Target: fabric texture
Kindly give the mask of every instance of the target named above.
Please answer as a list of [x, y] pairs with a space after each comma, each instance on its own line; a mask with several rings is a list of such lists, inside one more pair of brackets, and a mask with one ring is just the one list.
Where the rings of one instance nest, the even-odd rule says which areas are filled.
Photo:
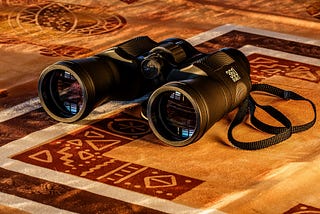
[[[227, 134], [228, 128], [237, 110], [232, 111], [214, 125], [199, 141], [181, 148], [165, 146], [152, 133], [147, 123], [140, 115], [142, 99], [125, 102], [113, 101], [98, 107], [84, 120], [71, 124], [59, 123], [48, 116], [41, 107], [37, 92], [37, 84], [40, 73], [46, 66], [58, 61], [91, 56], [115, 45], [137, 36], [148, 36], [157, 41], [172, 37], [185, 38], [199, 50], [208, 53], [228, 46], [241, 50], [250, 61], [252, 82], [269, 84], [287, 90], [293, 91], [313, 101], [318, 109], [320, 105], [320, 39], [319, 0], [307, 1], [290, 0], [280, 1], [188, 0], [136, 0], [82, 1], [2, 0], [0, 4], [0, 201], [0, 213], [186, 213], [320, 213], [320, 156], [319, 121], [307, 131], [294, 134], [286, 141], [263, 150], [247, 151], [234, 148], [228, 141]], [[311, 107], [304, 101], [286, 101], [254, 92], [253, 97], [260, 103], [267, 103], [284, 112], [295, 126], [312, 120], [313, 115]], [[243, 141], [252, 141], [270, 136], [252, 128], [248, 120], [234, 130], [235, 137]], [[260, 119], [275, 124], [267, 115], [257, 111]]]

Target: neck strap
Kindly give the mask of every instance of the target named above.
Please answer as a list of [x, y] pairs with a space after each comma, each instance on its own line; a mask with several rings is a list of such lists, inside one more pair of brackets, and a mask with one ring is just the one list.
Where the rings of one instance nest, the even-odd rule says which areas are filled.
[[[307, 99], [300, 95], [294, 92], [285, 90], [266, 84], [252, 84], [252, 91], [258, 91], [265, 92], [270, 94], [275, 95], [283, 99], [288, 100], [307, 101], [311, 106], [314, 112], [314, 116], [312, 120], [306, 123], [301, 125], [293, 126], [290, 120], [281, 112], [273, 107], [269, 105], [261, 105], [255, 101], [251, 95], [248, 96], [239, 107], [239, 109], [234, 119], [230, 125], [228, 132], [228, 138], [231, 143], [236, 147], [247, 150], [256, 150], [268, 147], [274, 145], [283, 141], [287, 139], [294, 133], [304, 131], [310, 128], [315, 124], [316, 120], [316, 106], [311, 100]], [[233, 129], [237, 126], [242, 123], [244, 119], [247, 114], [251, 115], [250, 116], [250, 120], [253, 126], [262, 131], [273, 135], [272, 137], [261, 140], [256, 141], [246, 142], [236, 140], [233, 136]], [[272, 117], [283, 125], [279, 127], [270, 125], [265, 123], [260, 120], [255, 116], [255, 112], [256, 108], [260, 108]]]

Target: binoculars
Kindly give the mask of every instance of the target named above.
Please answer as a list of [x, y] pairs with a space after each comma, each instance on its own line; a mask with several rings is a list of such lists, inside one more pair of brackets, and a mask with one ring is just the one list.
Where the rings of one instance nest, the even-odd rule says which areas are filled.
[[150, 94], [144, 112], [152, 131], [163, 143], [174, 146], [184, 146], [196, 141], [203, 136], [206, 131], [226, 114], [235, 108], [248, 96], [252, 86], [250, 78], [250, 65], [245, 55], [237, 49], [225, 48], [209, 54], [200, 52], [185, 40], [177, 38], [170, 38], [158, 43], [146, 36], [132, 39], [104, 51], [96, 55], [86, 58], [56, 62], [55, 64], [49, 66], [41, 73], [38, 84], [38, 92], [41, 104], [46, 112], [53, 118], [58, 121], [71, 123], [84, 118], [96, 107], [110, 100], [131, 100]]

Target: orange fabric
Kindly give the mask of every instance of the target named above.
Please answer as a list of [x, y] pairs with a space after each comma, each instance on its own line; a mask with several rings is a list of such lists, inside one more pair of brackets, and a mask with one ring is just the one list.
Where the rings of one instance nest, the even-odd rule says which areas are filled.
[[[76, 1], [17, 1], [5, 0], [0, 2], [0, 201], [0, 211], [30, 213], [34, 211], [50, 213], [61, 211], [103, 213], [222, 213], [281, 213], [320, 212], [320, 189], [319, 182], [320, 170], [319, 121], [308, 131], [296, 134], [281, 144], [257, 151], [244, 151], [231, 147], [227, 139], [227, 130], [236, 110], [227, 115], [213, 126], [200, 140], [188, 146], [180, 148], [165, 146], [152, 134], [146, 121], [141, 118], [139, 103], [108, 103], [100, 107], [87, 118], [74, 124], [57, 123], [46, 114], [40, 106], [37, 96], [37, 83], [40, 72], [55, 61], [90, 56], [138, 35], [146, 35], [157, 41], [171, 37], [189, 39], [200, 51], [211, 52], [224, 47], [238, 48], [246, 54], [251, 64], [251, 78], [253, 83], [266, 83], [296, 92], [312, 100], [319, 109], [320, 58], [319, 13], [318, 1], [309, 1], [302, 4], [298, 1], [222, 1], [215, 0], [199, 1], [195, 0], [163, 1], [144, 0]], [[273, 97], [255, 94], [259, 101], [269, 103], [282, 110], [296, 124], [308, 121], [313, 116], [310, 108], [303, 102], [282, 101]], [[266, 136], [252, 128], [247, 122], [235, 130], [238, 138], [245, 140], [259, 139]], [[262, 119], [269, 121], [266, 115], [260, 114]]]

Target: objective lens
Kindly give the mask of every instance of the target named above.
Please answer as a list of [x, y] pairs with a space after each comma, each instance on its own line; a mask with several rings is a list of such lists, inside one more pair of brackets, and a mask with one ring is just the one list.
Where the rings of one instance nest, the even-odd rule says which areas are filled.
[[169, 92], [164, 94], [161, 102], [166, 102], [160, 105], [165, 106], [163, 110], [160, 114], [163, 121], [163, 124], [167, 130], [175, 136], [179, 140], [183, 140], [187, 139], [193, 135], [195, 129], [196, 121], [196, 116], [195, 111], [192, 105], [188, 99], [182, 94], [179, 92], [175, 91], [173, 92]]
[[154, 134], [165, 144], [173, 146], [184, 146], [199, 140], [208, 129], [216, 122], [222, 118], [224, 114], [228, 111], [230, 104], [226, 87], [218, 82], [204, 76], [201, 76], [196, 78], [187, 80], [170, 82], [162, 86], [153, 92], [149, 99], [147, 109], [147, 115], [150, 127]]
[[157, 89], [150, 97], [147, 108], [147, 114], [149, 121], [149, 125], [153, 132], [160, 140], [166, 144], [174, 146], [184, 146], [193, 142], [201, 136], [204, 124], [206, 124], [203, 120], [204, 109], [203, 104], [196, 92], [183, 83], [179, 82], [171, 82]]
[[39, 97], [42, 105], [49, 115], [55, 119], [59, 121], [68, 122], [72, 122], [76, 120], [82, 116], [87, 104], [86, 93], [84, 82], [80, 82], [80, 78], [70, 69], [64, 69], [60, 66], [62, 68], [50, 69], [46, 70], [40, 78], [39, 83]]
[[83, 96], [81, 87], [79, 83], [75, 78], [73, 75], [66, 71], [60, 70], [58, 70], [52, 78], [51, 82], [52, 90], [53, 88], [52, 94], [55, 99], [56, 104], [62, 108], [63, 108], [63, 110], [72, 115], [74, 115], [78, 113], [82, 107], [83, 103]]
[[[51, 117], [58, 121], [65, 122], [75, 122], [87, 116], [94, 108], [107, 100], [111, 97], [116, 97], [119, 82], [117, 77], [127, 84], [131, 83], [124, 78], [133, 79], [135, 83], [135, 79], [131, 78], [135, 73], [126, 75], [125, 78], [120, 76], [118, 71], [110, 61], [95, 56], [91, 57], [73, 60], [60, 61], [45, 68], [40, 75], [38, 86], [38, 93], [42, 107]], [[131, 95], [131, 90], [124, 90], [128, 95]], [[118, 92], [121, 96], [122, 91]]]

